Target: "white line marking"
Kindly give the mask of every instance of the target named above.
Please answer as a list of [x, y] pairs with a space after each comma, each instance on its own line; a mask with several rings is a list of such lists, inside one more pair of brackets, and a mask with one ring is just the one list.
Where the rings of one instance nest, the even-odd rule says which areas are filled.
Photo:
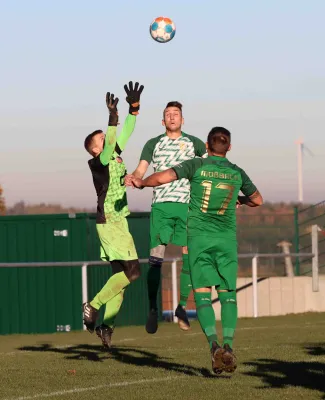
[[121, 382], [109, 384], [95, 386], [91, 387], [79, 388], [48, 393], [40, 393], [35, 395], [29, 396], [25, 396], [16, 398], [4, 399], [7, 400], [31, 400], [36, 399], [53, 397], [60, 396], [68, 394], [72, 394], [79, 393], [96, 390], [107, 388], [107, 389], [117, 387], [124, 387], [132, 385], [141, 384], [139, 385], [146, 384], [168, 381], [184, 378], [180, 376], [174, 377], [158, 378], [143, 380], [125, 382]]

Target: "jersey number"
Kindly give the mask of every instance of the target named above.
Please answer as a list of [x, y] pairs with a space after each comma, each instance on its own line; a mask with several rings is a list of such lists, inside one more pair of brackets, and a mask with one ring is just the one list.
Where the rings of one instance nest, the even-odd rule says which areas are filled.
[[[221, 206], [217, 212], [218, 215], [223, 215], [225, 212], [232, 198], [235, 187], [232, 185], [221, 183], [220, 183], [215, 186], [216, 189], [229, 191], [229, 193], [222, 203]], [[200, 208], [202, 212], [207, 213], [213, 184], [212, 181], [204, 180], [201, 184], [204, 188], [202, 200], [201, 208]]]

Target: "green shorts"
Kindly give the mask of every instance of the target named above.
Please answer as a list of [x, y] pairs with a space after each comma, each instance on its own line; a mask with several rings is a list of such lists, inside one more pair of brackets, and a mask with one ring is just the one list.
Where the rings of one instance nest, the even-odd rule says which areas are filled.
[[134, 260], [138, 259], [138, 256], [135, 247], [132, 235], [130, 234], [127, 219], [123, 218], [119, 221], [109, 221], [104, 224], [97, 224], [96, 226], [100, 241], [101, 248], [100, 249], [100, 256], [103, 261], [124, 260], [122, 261]]
[[188, 205], [187, 203], [180, 203], [166, 202], [164, 203], [153, 203], [150, 218], [150, 249], [157, 247], [159, 245], [167, 245], [168, 243], [172, 243], [178, 246], [187, 246], [187, 227]]
[[217, 289], [230, 290], [236, 290], [238, 266], [237, 240], [226, 238], [212, 238], [208, 236], [194, 236], [188, 238], [188, 243], [189, 265], [193, 289], [216, 286]]

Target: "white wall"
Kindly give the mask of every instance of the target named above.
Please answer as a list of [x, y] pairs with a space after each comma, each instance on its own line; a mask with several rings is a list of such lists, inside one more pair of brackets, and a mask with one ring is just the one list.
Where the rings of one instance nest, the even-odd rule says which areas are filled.
[[[320, 276], [319, 283], [319, 292], [312, 292], [312, 277], [295, 277], [291, 278], [285, 277], [274, 277], [268, 278], [258, 283], [258, 316], [269, 316], [284, 315], [292, 313], [303, 313], [312, 311], [317, 312], [325, 312], [325, 277]], [[238, 317], [253, 317], [253, 308], [252, 285], [247, 288], [242, 290], [237, 293]], [[237, 283], [237, 289], [253, 282], [251, 278], [238, 278]], [[220, 320], [220, 302], [215, 302], [214, 307], [217, 320]], [[214, 291], [212, 296], [214, 300], [217, 298], [217, 293]]]

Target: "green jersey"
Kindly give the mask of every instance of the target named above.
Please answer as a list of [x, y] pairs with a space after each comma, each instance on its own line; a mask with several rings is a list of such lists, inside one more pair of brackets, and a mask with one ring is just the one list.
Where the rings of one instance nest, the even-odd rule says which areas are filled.
[[126, 118], [126, 119], [119, 137], [116, 140], [116, 127], [108, 127], [103, 152], [98, 156], [88, 161], [92, 174], [94, 184], [98, 198], [97, 203], [97, 215], [96, 222], [100, 224], [104, 223], [108, 220], [113, 221], [118, 221], [130, 214], [127, 201], [126, 190], [124, 179], [127, 173], [126, 167], [121, 157], [121, 153], [125, 148], [127, 142], [135, 127], [136, 117], [130, 114]]
[[226, 158], [214, 156], [210, 156], [206, 158], [189, 160], [173, 168], [179, 180], [185, 178], [189, 180], [191, 184], [191, 195], [187, 227], [188, 231], [188, 236], [200, 236], [236, 238], [236, 204], [239, 192], [240, 191], [247, 196], [252, 195], [257, 189], [245, 172]]
[[[198, 157], [202, 157], [206, 152], [205, 144], [199, 139], [195, 137], [182, 132], [182, 135], [176, 139], [171, 139], [165, 133], [148, 141], [144, 147], [140, 159], [145, 160], [150, 164], [151, 162], [155, 173], [156, 172], [163, 171], [173, 167], [185, 161]], [[188, 179], [184, 178], [176, 181], [153, 188], [153, 203], [172, 202], [189, 203], [190, 197], [190, 185]]]

